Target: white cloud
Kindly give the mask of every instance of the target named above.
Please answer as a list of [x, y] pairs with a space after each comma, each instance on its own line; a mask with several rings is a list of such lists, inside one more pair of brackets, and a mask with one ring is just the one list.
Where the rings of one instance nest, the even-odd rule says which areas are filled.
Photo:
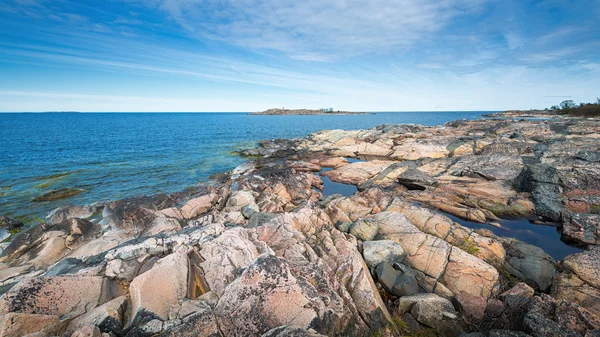
[[254, 49], [266, 49], [279, 51], [287, 54], [294, 58], [306, 60], [328, 60], [333, 57], [358, 55], [368, 53], [384, 53], [403, 50], [424, 39], [429, 40], [435, 38], [435, 34], [450, 24], [453, 19], [480, 10], [485, 0], [369, 0], [337, 0], [333, 1], [313, 0], [280, 0], [276, 1], [262, 0], [226, 0], [222, 1], [200, 0], [152, 0], [160, 8], [169, 13], [170, 17], [191, 33], [199, 36]]

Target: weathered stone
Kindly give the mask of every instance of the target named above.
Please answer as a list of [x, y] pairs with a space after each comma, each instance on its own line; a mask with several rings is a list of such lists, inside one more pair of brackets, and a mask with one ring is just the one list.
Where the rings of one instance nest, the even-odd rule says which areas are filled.
[[451, 302], [439, 296], [434, 297], [428, 297], [416, 302], [411, 309], [411, 314], [421, 323], [434, 328], [438, 327], [439, 323], [446, 319], [457, 319], [457, 314]]
[[65, 331], [66, 336], [89, 325], [96, 326], [104, 333], [113, 333], [121, 336], [125, 322], [124, 321], [129, 299], [128, 296], [120, 296], [95, 308], [80, 316], [72, 320]]
[[350, 228], [350, 234], [354, 235], [357, 239], [365, 241], [369, 241], [374, 239], [377, 234], [378, 226], [377, 222], [373, 221], [369, 219], [360, 219], [352, 224]]
[[21, 313], [6, 313], [0, 316], [0, 337], [19, 337], [38, 332], [51, 334], [53, 335], [59, 333], [62, 325], [58, 316], [54, 315], [33, 314]]
[[315, 332], [313, 329], [308, 330], [304, 329], [296, 328], [286, 326], [276, 328], [272, 329], [262, 335], [261, 337], [324, 337], [326, 336]]
[[374, 161], [362, 162], [358, 162], [339, 167], [339, 168], [321, 173], [323, 176], [327, 176], [333, 181], [347, 184], [360, 185], [384, 170], [386, 168], [394, 162], [388, 161], [372, 160]]
[[600, 244], [600, 214], [576, 213], [570, 213], [568, 214], [563, 214], [562, 222], [563, 224], [562, 238], [566, 241], [579, 243], [587, 245], [594, 244]]
[[191, 219], [199, 216], [209, 211], [211, 208], [217, 196], [216, 194], [209, 194], [196, 198], [192, 199], [185, 203], [180, 209], [181, 213], [185, 219]]
[[555, 260], [540, 248], [511, 238], [505, 238], [503, 241], [508, 256], [505, 265], [509, 272], [533, 287], [545, 292], [549, 290], [552, 284], [552, 279], [556, 271], [555, 265]]
[[394, 241], [390, 240], [380, 240], [376, 241], [365, 241], [362, 246], [363, 256], [369, 268], [374, 268], [382, 262], [387, 262], [393, 265], [395, 263], [401, 263], [405, 257], [405, 253], [400, 245]]
[[86, 219], [98, 212], [100, 207], [92, 206], [78, 206], [69, 204], [59, 207], [51, 212], [46, 218], [49, 223], [54, 224], [58, 224], [62, 222], [71, 218], [77, 218]]
[[551, 293], [552, 296], [558, 299], [563, 299], [578, 304], [597, 315], [600, 315], [600, 303], [598, 300], [600, 297], [600, 290], [591, 286], [579, 278], [574, 274], [567, 272], [563, 273], [557, 273], [554, 278]]
[[491, 330], [488, 335], [488, 337], [531, 337], [531, 336], [521, 331], [501, 330]]
[[26, 279], [8, 291], [4, 296], [0, 297], [0, 313], [6, 314], [10, 312], [19, 313], [51, 315], [55, 315], [64, 318], [74, 317], [86, 312], [90, 309], [109, 300], [111, 295], [111, 283], [103, 278], [95, 276], [81, 276], [57, 276]]
[[405, 186], [410, 189], [425, 190], [427, 186], [432, 186], [436, 184], [436, 179], [427, 174], [422, 172], [417, 169], [409, 169], [399, 175], [398, 181], [400, 184]]
[[534, 337], [582, 337], [579, 333], [568, 329], [567, 327], [553, 320], [556, 316], [556, 302], [547, 295], [542, 295], [542, 297], [535, 297], [529, 305], [529, 310], [524, 319], [524, 323], [527, 332], [528, 332]]
[[[310, 286], [299, 282], [292, 274], [286, 261], [271, 255], [262, 255], [244, 271], [240, 278], [236, 279], [229, 285], [221, 298], [215, 310], [218, 315], [228, 313], [229, 317], [228, 324], [221, 324], [222, 329], [225, 334], [261, 334], [275, 327], [286, 325], [292, 327], [305, 329], [311, 327], [319, 322], [318, 307], [326, 307], [320, 298], [311, 298], [308, 292]], [[244, 299], [240, 303], [238, 299]]]
[[92, 325], [88, 325], [79, 329], [72, 334], [71, 337], [102, 337], [101, 330], [97, 327]]
[[277, 216], [277, 214], [269, 213], [258, 212], [254, 212], [248, 221], [247, 226], [249, 228], [254, 228], [260, 226], [269, 221]]
[[457, 297], [468, 315], [475, 318], [482, 318], [487, 304], [487, 299], [497, 294], [499, 287], [499, 275], [496, 269], [485, 262], [467, 253], [460, 249], [453, 247], [449, 256], [446, 270], [443, 276], [444, 283]]
[[217, 318], [214, 314], [210, 306], [205, 304], [196, 307], [194, 312], [190, 312], [182, 318], [182, 322], [181, 324], [170, 329], [168, 331], [165, 335], [172, 337], [193, 337], [198, 336], [217, 337], [222, 336], [219, 329]]
[[182, 229], [182, 228], [178, 220], [174, 218], [170, 218], [163, 216], [158, 216], [138, 235], [141, 237], [154, 235], [165, 232], [172, 232], [177, 231]]
[[22, 222], [10, 217], [6, 216], [0, 216], [0, 229], [4, 229], [9, 231], [13, 230], [17, 230], [21, 228], [24, 224]]
[[214, 292], [219, 296], [223, 295], [228, 284], [238, 277], [240, 272], [256, 259], [260, 255], [256, 247], [250, 240], [246, 231], [241, 228], [235, 228], [225, 232], [216, 239], [206, 243], [202, 247], [200, 254], [204, 260], [200, 266], [204, 272], [204, 277], [210, 288]]
[[185, 297], [187, 292], [188, 268], [188, 259], [186, 254], [182, 252], [176, 252], [156, 262], [153, 268], [146, 272], [138, 276], [132, 281], [129, 289], [131, 300], [131, 322], [135, 322], [139, 316], [143, 315], [148, 312], [152, 313], [163, 319], [167, 319], [169, 310]]

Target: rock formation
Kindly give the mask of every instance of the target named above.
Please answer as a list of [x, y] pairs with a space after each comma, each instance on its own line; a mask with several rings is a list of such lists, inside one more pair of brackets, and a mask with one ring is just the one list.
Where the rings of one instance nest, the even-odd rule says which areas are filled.
[[[562, 119], [542, 121], [487, 119], [451, 122], [443, 126], [386, 125], [363, 131], [325, 130], [297, 140], [266, 141], [242, 154], [260, 156], [213, 181], [180, 193], [134, 198], [86, 206], [66, 205], [52, 212], [44, 223], [11, 236], [22, 224], [10, 218], [0, 218], [0, 231], [11, 231], [0, 255], [0, 336], [317, 336], [399, 336], [412, 334], [450, 336], [600, 336], [600, 251], [597, 245], [600, 239], [600, 121], [589, 119]], [[452, 220], [449, 215], [483, 224], [509, 217], [528, 217], [558, 227], [565, 241], [587, 249], [557, 262], [540, 248], [511, 238], [496, 237], [490, 231], [470, 229]], [[325, 196], [319, 170], [332, 168], [323, 174], [335, 182], [357, 185], [359, 192], [350, 196]], [[346, 158], [359, 158], [363, 161], [349, 162]]]

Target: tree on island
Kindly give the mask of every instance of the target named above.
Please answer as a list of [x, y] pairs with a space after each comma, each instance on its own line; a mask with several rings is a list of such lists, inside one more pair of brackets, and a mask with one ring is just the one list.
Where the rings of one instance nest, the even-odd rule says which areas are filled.
[[566, 111], [570, 110], [571, 109], [576, 107], [577, 106], [573, 100], [565, 100], [561, 102], [560, 105], [561, 110]]
[[568, 114], [573, 116], [586, 117], [596, 117], [600, 116], [600, 98], [597, 98], [596, 103], [581, 103], [578, 105], [572, 100], [565, 100], [561, 102], [558, 106], [556, 104], [549, 109], [563, 114]]

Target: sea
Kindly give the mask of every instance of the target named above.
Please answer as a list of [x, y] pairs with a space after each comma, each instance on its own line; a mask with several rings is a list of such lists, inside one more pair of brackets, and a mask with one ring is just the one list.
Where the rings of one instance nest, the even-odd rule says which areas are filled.
[[[212, 175], [232, 169], [248, 160], [237, 155], [238, 150], [255, 146], [259, 140], [302, 137], [322, 129], [341, 129], [345, 130], [366, 129], [383, 124], [404, 124], [439, 125], [458, 119], [478, 119], [490, 111], [455, 111], [451, 112], [381, 112], [359, 115], [264, 116], [245, 113], [0, 113], [0, 214], [15, 217], [29, 224], [41, 222], [50, 211], [66, 203], [82, 205], [99, 201], [116, 200], [139, 195], [176, 192], [209, 180]], [[81, 189], [82, 193], [60, 200], [37, 202], [32, 200], [50, 191], [64, 188]]]

